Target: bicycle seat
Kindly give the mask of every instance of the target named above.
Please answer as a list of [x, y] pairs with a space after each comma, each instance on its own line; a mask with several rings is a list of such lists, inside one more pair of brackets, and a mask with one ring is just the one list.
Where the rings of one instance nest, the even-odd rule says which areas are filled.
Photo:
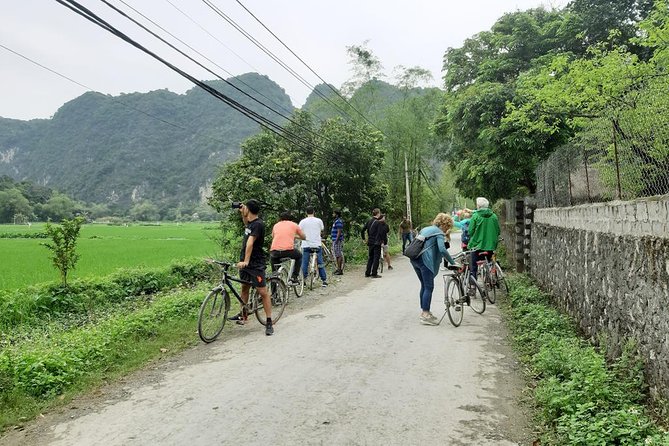
[[282, 257], [275, 260], [278, 261], [276, 262], [282, 263], [284, 262], [294, 260], [290, 257]]
[[320, 248], [306, 248], [308, 249], [310, 253], [317, 253]]

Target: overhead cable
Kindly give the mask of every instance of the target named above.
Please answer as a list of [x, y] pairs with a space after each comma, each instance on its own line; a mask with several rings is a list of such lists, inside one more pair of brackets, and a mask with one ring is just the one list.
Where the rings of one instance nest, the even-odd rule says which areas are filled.
[[235, 0], [239, 5], [279, 42], [320, 80], [345, 103], [367, 122], [379, 131], [382, 131], [375, 125], [363, 114], [346, 99], [339, 91], [326, 81], [314, 70], [281, 39], [272, 31], [252, 12], [239, 0]]
[[232, 26], [283, 68], [304, 85], [311, 90], [338, 111], [343, 116], [352, 119], [350, 115], [336, 103], [326, 96], [320, 91], [312, 85], [303, 77], [267, 48], [248, 32], [209, 0], [202, 0], [206, 5]]

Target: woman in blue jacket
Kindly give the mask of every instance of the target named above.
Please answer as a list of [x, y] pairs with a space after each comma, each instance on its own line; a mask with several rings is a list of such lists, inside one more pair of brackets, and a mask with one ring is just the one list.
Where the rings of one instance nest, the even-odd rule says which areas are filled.
[[425, 243], [422, 254], [415, 259], [411, 260], [412, 265], [421, 283], [420, 296], [421, 313], [420, 318], [421, 323], [428, 325], [438, 325], [439, 321], [430, 311], [432, 295], [434, 288], [434, 280], [439, 271], [440, 266], [444, 257], [451, 264], [455, 264], [447, 249], [446, 241], [450, 238], [449, 233], [453, 226], [453, 219], [448, 215], [444, 213], [439, 213], [433, 221], [432, 225], [424, 228], [420, 231], [420, 235], [426, 237]]

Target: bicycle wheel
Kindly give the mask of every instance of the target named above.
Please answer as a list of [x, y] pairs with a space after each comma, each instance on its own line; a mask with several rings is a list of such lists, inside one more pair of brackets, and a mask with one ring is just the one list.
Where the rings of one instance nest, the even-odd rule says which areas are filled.
[[298, 283], [297, 285], [292, 287], [295, 294], [297, 298], [302, 297], [302, 296], [304, 292], [305, 282], [304, 277], [301, 271], [300, 271], [298, 275]]
[[385, 260], [383, 256], [382, 255], [379, 264], [379, 273], [383, 273], [384, 269], [384, 264]]
[[481, 314], [485, 311], [486, 307], [486, 300], [485, 293], [475, 279], [470, 275], [470, 287], [474, 287], [475, 291], [474, 295], [468, 294], [469, 304], [473, 311], [479, 314]]
[[493, 275], [493, 270], [495, 269], [487, 265], [485, 269], [484, 268], [483, 282], [485, 286], [486, 296], [490, 304], [495, 304], [496, 300], [496, 286], [495, 279]]
[[230, 307], [230, 299], [228, 293], [224, 289], [216, 288], [207, 295], [201, 305], [198, 317], [198, 334], [202, 341], [206, 343], [213, 342], [220, 334], [224, 327]]
[[497, 261], [495, 261], [495, 265], [496, 279], [497, 277], [496, 284], [497, 288], [504, 291], [507, 295], [509, 293], [509, 289], [508, 282], [507, 282], [505, 274]]
[[311, 254], [310, 260], [309, 263], [309, 272], [308, 277], [309, 289], [312, 290], [314, 285], [315, 279], [317, 272], [317, 259], [316, 254]]
[[458, 327], [462, 322], [464, 310], [462, 303], [462, 291], [460, 285], [459, 280], [449, 276], [448, 281], [446, 276], [444, 277], [445, 285], [445, 295], [444, 302], [449, 319], [453, 326]]
[[[272, 307], [272, 322], [275, 323], [279, 320], [283, 313], [287, 302], [287, 298], [288, 294], [286, 285], [279, 277], [271, 277], [268, 281], [268, 290], [270, 294], [270, 298]], [[256, 313], [256, 317], [262, 325], [266, 325], [267, 321], [267, 317], [264, 306], [261, 301], [260, 295], [258, 297], [259, 301]]]

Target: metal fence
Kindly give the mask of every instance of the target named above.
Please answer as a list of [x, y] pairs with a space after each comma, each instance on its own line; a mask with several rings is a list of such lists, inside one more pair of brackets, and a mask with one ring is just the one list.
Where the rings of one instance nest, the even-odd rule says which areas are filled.
[[669, 193], [669, 116], [666, 112], [653, 116], [639, 114], [629, 115], [623, 119], [613, 118], [593, 120], [566, 145], [561, 147], [536, 169], [537, 184], [536, 201], [538, 207], [561, 207], [593, 202], [616, 200], [626, 200]]

